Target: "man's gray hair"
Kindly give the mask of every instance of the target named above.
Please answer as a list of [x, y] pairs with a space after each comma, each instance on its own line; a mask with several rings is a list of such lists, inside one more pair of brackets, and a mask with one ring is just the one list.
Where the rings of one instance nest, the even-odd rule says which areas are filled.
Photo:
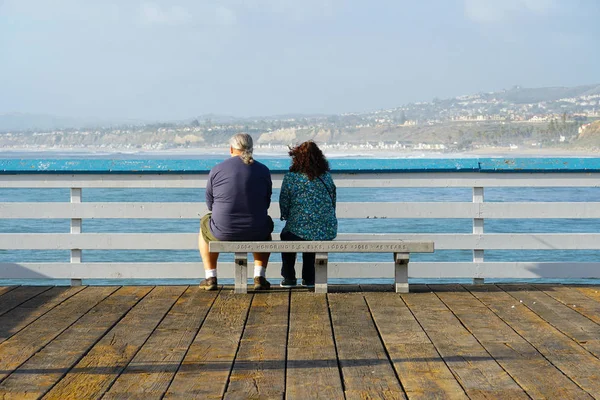
[[244, 133], [240, 133], [233, 136], [229, 141], [230, 146], [237, 150], [242, 151], [240, 157], [245, 164], [250, 164], [254, 161], [253, 158], [253, 142], [252, 137], [248, 134]]

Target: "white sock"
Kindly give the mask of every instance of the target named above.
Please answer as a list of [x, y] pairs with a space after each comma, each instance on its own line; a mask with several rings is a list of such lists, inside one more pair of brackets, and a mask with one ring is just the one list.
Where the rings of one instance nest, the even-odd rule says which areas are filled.
[[254, 270], [254, 277], [260, 277], [258, 276], [265, 277], [266, 275], [266, 267], [262, 266], [259, 266], [255, 265]]
[[206, 279], [213, 277], [217, 278], [217, 270], [215, 269], [207, 269], [209, 270], [205, 270], [205, 275]]

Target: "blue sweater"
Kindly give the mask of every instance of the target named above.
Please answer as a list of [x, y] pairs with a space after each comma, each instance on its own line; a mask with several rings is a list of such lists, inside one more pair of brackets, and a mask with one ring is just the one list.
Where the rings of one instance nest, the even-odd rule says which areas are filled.
[[331, 176], [328, 172], [310, 181], [306, 175], [289, 171], [284, 177], [281, 189], [279, 202], [281, 214], [281, 220], [287, 220], [283, 232], [290, 232], [306, 240], [331, 240], [336, 237], [338, 224], [335, 211], [336, 203], [336, 187]]
[[269, 169], [262, 163], [255, 161], [247, 166], [238, 156], [227, 159], [213, 167], [209, 173], [206, 191], [206, 204], [212, 213], [210, 228], [214, 236], [220, 240], [265, 240], [272, 231], [272, 221], [268, 214], [272, 191], [272, 183]]

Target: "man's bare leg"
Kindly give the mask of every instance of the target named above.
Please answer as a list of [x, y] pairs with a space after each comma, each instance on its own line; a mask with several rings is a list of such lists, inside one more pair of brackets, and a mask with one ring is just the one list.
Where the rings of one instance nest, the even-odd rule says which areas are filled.
[[[207, 290], [216, 290], [216, 272], [217, 264], [219, 253], [213, 253], [209, 252], [209, 248], [208, 243], [203, 236], [201, 232], [199, 235], [199, 248], [205, 272], [206, 279], [201, 282], [200, 286]], [[209, 282], [209, 279], [215, 277], [214, 282]]]
[[265, 268], [267, 267], [268, 262], [270, 255], [270, 253], [253, 253], [254, 261], [254, 265], [257, 266], [261, 266]]

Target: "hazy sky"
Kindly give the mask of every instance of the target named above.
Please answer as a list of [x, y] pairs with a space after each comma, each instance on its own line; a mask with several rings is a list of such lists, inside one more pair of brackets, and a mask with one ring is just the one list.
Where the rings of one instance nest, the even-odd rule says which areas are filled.
[[509, 88], [516, 84], [528, 87], [559, 86], [600, 83], [600, 0], [154, 0], [0, 0], [0, 112], [32, 112], [74, 117], [124, 118], [153, 120], [182, 119], [208, 113], [242, 116], [271, 115], [289, 113], [335, 113], [396, 107], [406, 103]]

